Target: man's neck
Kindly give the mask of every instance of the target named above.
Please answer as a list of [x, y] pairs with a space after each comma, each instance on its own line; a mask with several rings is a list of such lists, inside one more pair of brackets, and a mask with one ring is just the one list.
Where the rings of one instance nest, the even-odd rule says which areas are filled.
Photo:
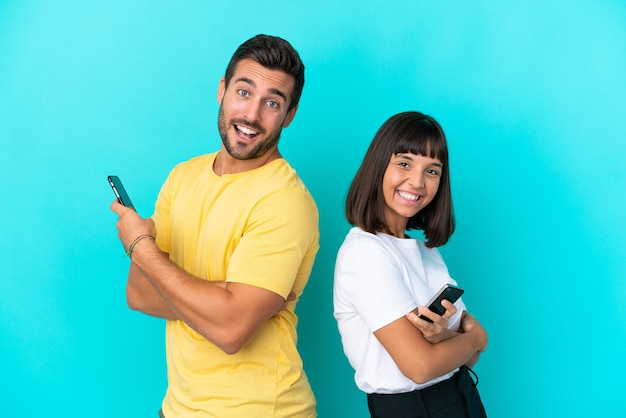
[[253, 170], [268, 164], [273, 161], [282, 157], [277, 148], [268, 152], [259, 158], [248, 160], [238, 160], [229, 155], [222, 145], [222, 149], [218, 152], [213, 165], [213, 171], [219, 176], [226, 174], [235, 174]]

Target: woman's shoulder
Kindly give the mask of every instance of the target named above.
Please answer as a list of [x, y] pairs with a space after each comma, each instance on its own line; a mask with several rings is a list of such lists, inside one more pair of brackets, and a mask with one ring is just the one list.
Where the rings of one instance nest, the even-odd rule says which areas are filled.
[[392, 241], [389, 240], [389, 236], [385, 234], [368, 232], [358, 227], [352, 227], [348, 232], [339, 250], [339, 255], [346, 255], [352, 258], [356, 257], [359, 259], [370, 257], [374, 258], [381, 257], [385, 259], [394, 258], [393, 254], [399, 251]]
[[338, 253], [340, 254], [352, 253], [368, 247], [371, 248], [378, 246], [376, 235], [365, 231], [358, 227], [352, 227], [347, 233], [339, 249]]
[[426, 246], [426, 241], [418, 239], [417, 241], [419, 249], [422, 259], [431, 261], [437, 264], [445, 264], [445, 262], [438, 248], [439, 247], [430, 248]]
[[365, 231], [359, 227], [355, 226], [348, 231], [344, 240], [344, 244], [349, 245], [355, 245], [372, 243], [376, 243], [380, 242], [380, 238], [376, 234]]

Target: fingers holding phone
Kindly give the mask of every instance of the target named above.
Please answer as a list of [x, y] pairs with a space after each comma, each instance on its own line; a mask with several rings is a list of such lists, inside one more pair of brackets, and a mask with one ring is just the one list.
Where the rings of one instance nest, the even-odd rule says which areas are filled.
[[423, 335], [430, 343], [435, 344], [448, 338], [452, 335], [448, 329], [450, 319], [457, 311], [456, 307], [450, 302], [446, 300], [442, 300], [441, 303], [445, 310], [444, 315], [439, 315], [425, 307], [420, 307], [406, 315], [409, 321], [421, 331]]
[[[443, 301], [448, 301], [451, 305], [458, 300], [464, 292], [463, 288], [450, 284], [446, 284], [435, 294], [427, 304], [427, 310], [420, 311], [420, 318], [428, 322], [432, 322], [431, 316], [428, 311], [433, 312], [440, 316], [445, 315], [447, 309], [442, 305]], [[456, 308], [454, 308], [454, 312], [449, 315], [448, 318], [456, 312]]]
[[142, 218], [135, 212], [118, 206], [119, 210], [118, 214], [119, 216], [116, 226], [118, 230], [118, 236], [127, 249], [131, 242], [141, 235], [147, 235], [152, 237], [156, 237], [156, 231], [154, 221], [150, 218]]
[[118, 231], [118, 236], [127, 252], [129, 245], [140, 236], [145, 235], [155, 237], [156, 231], [154, 223], [151, 218], [141, 218], [137, 213], [119, 177], [115, 176], [108, 176], [109, 183], [116, 197], [116, 201], [111, 204], [111, 210], [116, 213], [119, 217], [116, 224]]
[[407, 319], [422, 332], [423, 336], [431, 343], [436, 343], [448, 338], [453, 334], [448, 329], [450, 318], [458, 311], [454, 304], [464, 292], [460, 287], [450, 284], [446, 284], [433, 296], [426, 306], [422, 306], [406, 315]]

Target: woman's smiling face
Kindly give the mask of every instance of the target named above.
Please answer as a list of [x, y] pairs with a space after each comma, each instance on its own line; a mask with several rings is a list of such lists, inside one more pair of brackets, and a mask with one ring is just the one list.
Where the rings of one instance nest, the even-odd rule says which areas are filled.
[[384, 210], [386, 224], [394, 236], [404, 237], [404, 232], [409, 218], [415, 215], [432, 201], [436, 195], [438, 190], [443, 166], [439, 159], [408, 153], [399, 153], [392, 156], [385, 171], [382, 182], [382, 188], [384, 199]]

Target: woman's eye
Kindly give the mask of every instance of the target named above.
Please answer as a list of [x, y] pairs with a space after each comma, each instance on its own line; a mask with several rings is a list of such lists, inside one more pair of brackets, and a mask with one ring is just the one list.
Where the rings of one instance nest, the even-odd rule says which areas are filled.
[[437, 170], [433, 169], [429, 169], [428, 168], [427, 173], [434, 176], [439, 176], [440, 174]]

